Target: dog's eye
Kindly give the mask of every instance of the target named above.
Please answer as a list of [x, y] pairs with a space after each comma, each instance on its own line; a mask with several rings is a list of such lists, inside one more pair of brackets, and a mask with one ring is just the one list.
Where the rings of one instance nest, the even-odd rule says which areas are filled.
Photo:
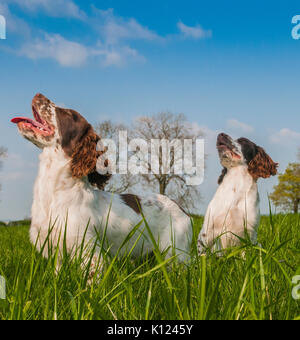
[[72, 113], [72, 117], [75, 122], [79, 121], [78, 120], [78, 115], [77, 115], [74, 113]]

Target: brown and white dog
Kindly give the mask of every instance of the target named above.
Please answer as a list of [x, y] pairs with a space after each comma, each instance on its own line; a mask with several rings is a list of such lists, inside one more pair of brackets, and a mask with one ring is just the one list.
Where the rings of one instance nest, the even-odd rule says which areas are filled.
[[[192, 227], [190, 218], [171, 200], [164, 196], [156, 195], [144, 198], [128, 194], [122, 195], [113, 194], [103, 191], [104, 185], [111, 175], [101, 175], [96, 171], [97, 157], [102, 156], [104, 151], [97, 151], [97, 144], [100, 138], [89, 123], [76, 111], [59, 107], [41, 94], [37, 94], [32, 100], [32, 109], [35, 120], [22, 117], [13, 119], [12, 122], [17, 124], [21, 135], [42, 149], [40, 160], [39, 172], [35, 183], [32, 210], [32, 222], [30, 232], [31, 241], [40, 248], [48, 237], [49, 226], [55, 224], [50, 237], [54, 246], [58, 241], [58, 236], [63, 228], [67, 225], [66, 234], [67, 249], [71, 251], [83, 242], [84, 237], [86, 242], [92, 241], [99, 235], [103, 235], [105, 229], [110, 251], [113, 255], [117, 253], [124, 240], [131, 230], [142, 221], [144, 216], [161, 251], [166, 250], [169, 256], [176, 252], [180, 261], [186, 261], [189, 257], [190, 244], [192, 237]], [[143, 222], [139, 229], [142, 235], [133, 250], [133, 256], [143, 255], [153, 250], [153, 244]], [[140, 235], [137, 231], [127, 246], [131, 247]], [[124, 253], [125, 249], [121, 249], [120, 254]], [[110, 164], [106, 160], [105, 167]]]
[[276, 175], [278, 164], [273, 161], [262, 148], [246, 138], [240, 138], [234, 141], [231, 137], [221, 132], [217, 139], [217, 147], [219, 154], [220, 160], [223, 170], [218, 182], [219, 186], [213, 198], [208, 207], [205, 217], [204, 224], [198, 239], [198, 248], [199, 254], [204, 253], [209, 247], [212, 251], [216, 251], [240, 244], [240, 238], [250, 237], [254, 244], [257, 238], [257, 228], [260, 220], [259, 201], [257, 182], [258, 178], [266, 178]]

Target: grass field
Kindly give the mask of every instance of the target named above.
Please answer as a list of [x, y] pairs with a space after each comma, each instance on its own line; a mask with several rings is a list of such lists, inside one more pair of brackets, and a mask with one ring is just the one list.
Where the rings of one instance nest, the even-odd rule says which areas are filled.
[[[11, 227], [0, 227], [0, 275], [6, 279], [7, 300], [0, 300], [0, 319], [67, 319], [170, 320], [189, 319], [193, 320], [214, 319], [300, 319], [300, 300], [294, 300], [292, 296], [293, 285], [291, 280], [296, 274], [300, 275], [300, 215], [277, 215], [263, 217], [259, 230], [259, 241], [262, 247], [256, 247], [246, 243], [241, 247], [232, 249], [221, 258], [213, 255], [197, 257], [194, 248], [191, 266], [179, 265], [174, 258], [167, 263], [158, 254], [151, 258], [131, 260], [124, 258], [114, 258], [107, 262], [100, 281], [91, 285], [87, 285], [87, 277], [82, 272], [77, 262], [66, 259], [57, 274], [55, 268], [55, 256], [48, 260], [44, 259], [30, 244], [28, 236], [29, 226]], [[202, 218], [195, 218], [194, 234], [196, 238], [202, 223]]]

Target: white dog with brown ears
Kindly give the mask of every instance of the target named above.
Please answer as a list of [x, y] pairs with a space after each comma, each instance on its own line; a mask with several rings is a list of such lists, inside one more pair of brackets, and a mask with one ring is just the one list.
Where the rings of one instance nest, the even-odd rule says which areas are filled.
[[250, 237], [254, 244], [257, 238], [257, 228], [260, 220], [259, 199], [257, 180], [260, 178], [266, 178], [276, 175], [278, 164], [271, 159], [262, 148], [249, 140], [245, 138], [240, 138], [235, 141], [228, 135], [222, 133], [218, 136], [217, 143], [217, 147], [219, 154], [221, 163], [224, 168], [218, 182], [219, 186], [213, 198], [208, 207], [205, 217], [204, 224], [198, 239], [198, 250], [199, 254], [204, 254], [209, 247], [214, 252], [240, 244], [240, 238]]
[[[104, 186], [110, 175], [100, 175], [96, 170], [97, 157], [103, 156], [103, 152], [97, 151], [97, 144], [100, 138], [89, 123], [77, 111], [58, 107], [51, 101], [41, 94], [37, 94], [32, 100], [32, 109], [35, 120], [19, 116], [11, 121], [17, 124], [21, 135], [42, 149], [40, 160], [39, 172], [35, 183], [32, 210], [32, 222], [30, 232], [31, 241], [41, 248], [48, 236], [50, 224], [56, 222], [49, 238], [55, 246], [58, 241], [58, 236], [67, 223], [66, 236], [66, 244], [69, 251], [73, 250], [85, 239], [85, 243], [93, 240], [99, 235], [103, 235], [105, 229], [110, 251], [113, 255], [117, 253], [124, 240], [131, 230], [141, 222], [144, 216], [155, 239], [161, 251], [167, 250], [168, 257], [175, 253], [180, 261], [187, 261], [189, 258], [192, 229], [191, 219], [176, 203], [164, 196], [154, 195], [147, 197], [140, 197], [128, 194], [118, 195], [103, 191]], [[138, 230], [143, 232], [132, 253], [133, 256], [144, 255], [153, 250], [153, 244], [143, 222]], [[133, 245], [140, 234], [138, 231], [130, 241], [129, 248]], [[63, 247], [62, 240], [57, 246]], [[43, 255], [48, 255], [46, 250]], [[109, 164], [107, 160], [105, 167]], [[122, 249], [121, 254], [126, 250]]]

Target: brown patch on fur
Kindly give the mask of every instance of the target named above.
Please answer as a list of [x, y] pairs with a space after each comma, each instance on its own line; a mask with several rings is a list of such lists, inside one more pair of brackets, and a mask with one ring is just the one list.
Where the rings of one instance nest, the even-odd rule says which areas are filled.
[[[96, 134], [90, 125], [85, 134], [79, 142], [74, 151], [71, 157], [72, 158], [71, 165], [72, 176], [76, 178], [81, 178], [87, 176], [89, 180], [92, 185], [96, 185], [100, 190], [103, 190], [106, 182], [108, 181], [111, 176], [110, 174], [100, 175], [96, 170], [96, 166], [98, 157], [102, 156], [105, 151], [97, 151], [97, 144], [100, 139], [100, 137]], [[106, 160], [105, 162], [105, 166], [108, 167], [110, 161]]]
[[141, 201], [140, 197], [136, 196], [137, 195], [127, 194], [123, 194], [121, 195], [120, 195], [125, 204], [135, 211], [137, 214], [141, 214]]
[[88, 179], [91, 185], [92, 185], [96, 187], [100, 190], [104, 190], [106, 184], [110, 178], [112, 176], [108, 175], [101, 175], [97, 172], [93, 172], [88, 175]]
[[[73, 178], [81, 178], [87, 176], [91, 184], [98, 187], [102, 191], [104, 188], [105, 184], [111, 176], [110, 174], [99, 174], [96, 170], [97, 159], [104, 154], [107, 150], [101, 151], [97, 151], [97, 143], [99, 142], [100, 138], [95, 132], [91, 125], [77, 112], [73, 110], [56, 107], [56, 113], [59, 131], [61, 138], [60, 143], [63, 149], [68, 156], [71, 157], [71, 170]], [[109, 167], [109, 162], [108, 159], [105, 163], [105, 167]]]
[[94, 132], [91, 126], [90, 126], [82, 138], [78, 143], [74, 149], [71, 157], [72, 159], [71, 164], [71, 168], [72, 176], [76, 178], [81, 178], [87, 176], [91, 173], [95, 171], [96, 167], [97, 159], [99, 155], [96, 149], [99, 138]]
[[61, 139], [60, 143], [66, 154], [70, 157], [73, 155], [75, 149], [86, 134], [92, 128], [90, 124], [77, 112], [73, 110], [56, 107], [56, 116], [59, 130]]
[[223, 168], [222, 172], [218, 180], [218, 184], [220, 185], [223, 181], [224, 178], [228, 171], [227, 168]]
[[278, 173], [277, 172], [278, 163], [275, 163], [271, 158], [264, 150], [264, 149], [258, 146], [257, 147], [257, 153], [255, 157], [249, 162], [248, 166], [248, 170], [252, 177], [256, 180], [261, 177], [262, 178], [269, 178], [270, 176], [274, 176]]

